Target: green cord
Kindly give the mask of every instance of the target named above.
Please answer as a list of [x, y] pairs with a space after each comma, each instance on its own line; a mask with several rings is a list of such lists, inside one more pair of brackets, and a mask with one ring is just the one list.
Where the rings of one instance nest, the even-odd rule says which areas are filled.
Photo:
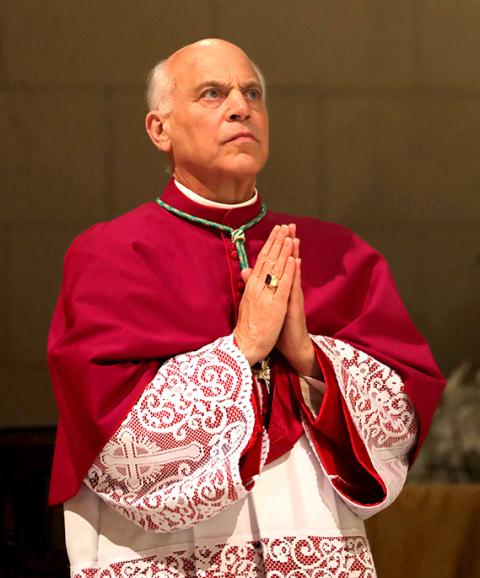
[[182, 218], [201, 224], [210, 226], [229, 233], [232, 241], [235, 245], [240, 264], [242, 270], [249, 267], [247, 254], [245, 248], [245, 231], [259, 222], [266, 215], [266, 206], [262, 200], [260, 213], [254, 218], [237, 229], [218, 223], [189, 214], [174, 208], [163, 201], [158, 196], [156, 203], [168, 211]]

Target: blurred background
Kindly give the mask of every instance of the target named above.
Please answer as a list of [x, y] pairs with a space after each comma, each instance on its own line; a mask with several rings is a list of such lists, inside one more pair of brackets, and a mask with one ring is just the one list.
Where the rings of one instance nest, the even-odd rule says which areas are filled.
[[[387, 257], [412, 318], [426, 337], [442, 370], [453, 378], [424, 454], [412, 473], [412, 480], [428, 486], [410, 486], [402, 502], [372, 521], [371, 534], [381, 578], [408, 575], [386, 566], [392, 560], [417, 558], [418, 568], [408, 572], [409, 577], [477, 576], [471, 539], [480, 541], [472, 516], [479, 519], [479, 464], [480, 226], [480, 2], [476, 0], [241, 0], [1, 0], [0, 5], [0, 443], [2, 463], [3, 576], [62, 576], [60, 515], [43, 507], [56, 414], [45, 363], [45, 345], [48, 327], [60, 283], [64, 252], [75, 236], [95, 222], [110, 219], [159, 195], [168, 179], [164, 161], [148, 140], [143, 127], [145, 78], [156, 62], [181, 46], [203, 37], [221, 37], [241, 45], [267, 76], [271, 132], [271, 157], [258, 185], [270, 208], [340, 222], [354, 229]], [[418, 511], [434, 516], [423, 537], [428, 544], [409, 552], [397, 535], [419, 531]], [[452, 554], [433, 571], [430, 565], [439, 552]], [[41, 537], [34, 548], [28, 544], [36, 531]], [[447, 531], [432, 541], [432, 531]], [[452, 523], [462, 525], [452, 536]]]

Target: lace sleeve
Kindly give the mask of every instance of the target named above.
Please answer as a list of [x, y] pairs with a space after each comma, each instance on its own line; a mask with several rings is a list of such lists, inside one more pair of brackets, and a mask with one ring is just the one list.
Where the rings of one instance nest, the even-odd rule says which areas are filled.
[[146, 530], [161, 532], [178, 531], [195, 525], [214, 516], [245, 495], [253, 482], [243, 483], [239, 465], [242, 454], [247, 448], [258, 456], [256, 474], [265, 460], [267, 439], [257, 418], [252, 396], [252, 374], [247, 360], [235, 344], [233, 335], [219, 339], [197, 351], [176, 356], [163, 365], [152, 382], [148, 385], [119, 428], [97, 457], [83, 481], [107, 503]]
[[[382, 489], [383, 498], [374, 503], [360, 503], [352, 498], [342, 488], [346, 486], [336, 473], [329, 470], [319, 455], [320, 462], [335, 489], [345, 503], [360, 517], [366, 518], [385, 508], [395, 500], [404, 485], [408, 468], [408, 454], [415, 443], [418, 429], [416, 417], [413, 406], [404, 389], [403, 383], [399, 376], [390, 368], [363, 352], [342, 341], [322, 336], [310, 336], [329, 362], [337, 384], [329, 384], [338, 387], [343, 402], [342, 407], [347, 411], [346, 424], [353, 424], [350, 437], [357, 437], [358, 454], [364, 451], [374, 471], [374, 476]], [[311, 435], [309, 435], [312, 445], [318, 450]]]

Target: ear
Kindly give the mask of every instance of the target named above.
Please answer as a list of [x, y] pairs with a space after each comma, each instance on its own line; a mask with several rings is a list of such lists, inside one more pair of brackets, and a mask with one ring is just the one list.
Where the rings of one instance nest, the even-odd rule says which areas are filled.
[[171, 149], [171, 144], [169, 130], [168, 116], [160, 115], [160, 112], [154, 110], [147, 113], [145, 121], [145, 127], [148, 134], [155, 147], [161, 151], [167, 153], [169, 153]]

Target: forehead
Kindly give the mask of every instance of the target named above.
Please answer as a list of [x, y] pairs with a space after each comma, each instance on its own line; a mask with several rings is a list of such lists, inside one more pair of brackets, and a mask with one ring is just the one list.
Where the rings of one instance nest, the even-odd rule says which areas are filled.
[[217, 81], [223, 83], [246, 83], [259, 82], [258, 77], [250, 60], [246, 54], [237, 47], [228, 45], [217, 47], [193, 47], [178, 56], [172, 63], [172, 74], [176, 87], [181, 90], [187, 90], [207, 81]]

